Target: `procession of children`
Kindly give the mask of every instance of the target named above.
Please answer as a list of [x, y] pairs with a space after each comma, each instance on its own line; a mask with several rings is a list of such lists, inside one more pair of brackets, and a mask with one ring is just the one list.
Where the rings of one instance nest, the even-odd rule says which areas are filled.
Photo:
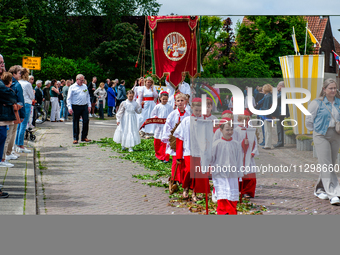
[[[127, 149], [132, 153], [133, 147], [141, 143], [140, 136], [147, 138], [154, 137], [155, 160], [159, 160], [165, 163], [169, 163], [171, 155], [172, 159], [171, 176], [169, 180], [169, 189], [172, 193], [181, 184], [183, 189], [183, 199], [189, 199], [189, 190], [192, 190], [191, 201], [198, 202], [197, 193], [203, 193], [208, 198], [207, 194], [212, 193], [212, 201], [217, 203], [217, 215], [237, 215], [237, 204], [240, 199], [245, 198], [249, 199], [255, 197], [256, 179], [256, 172], [251, 170], [255, 164], [254, 156], [258, 155], [256, 129], [247, 126], [252, 114], [246, 109], [242, 115], [233, 116], [232, 111], [224, 111], [220, 120], [211, 113], [213, 106], [213, 100], [209, 97], [203, 101], [199, 98], [190, 98], [190, 86], [183, 81], [174, 92], [174, 89], [169, 89], [158, 94], [151, 77], [148, 77], [144, 83], [144, 78], [140, 78], [136, 84], [140, 85], [127, 92], [128, 99], [122, 103], [117, 114], [117, 128], [114, 135], [114, 141], [121, 144], [123, 150]], [[202, 108], [206, 108], [206, 114], [202, 114]], [[210, 180], [212, 180], [213, 188], [210, 188]], [[235, 118], [238, 122], [234, 123]], [[206, 105], [202, 105], [204, 101]]]

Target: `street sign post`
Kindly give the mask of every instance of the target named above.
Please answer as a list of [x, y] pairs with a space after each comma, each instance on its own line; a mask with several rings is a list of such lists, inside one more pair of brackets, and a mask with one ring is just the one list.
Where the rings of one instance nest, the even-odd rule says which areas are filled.
[[22, 60], [22, 66], [31, 70], [41, 70], [41, 57], [36, 57], [24, 56]]

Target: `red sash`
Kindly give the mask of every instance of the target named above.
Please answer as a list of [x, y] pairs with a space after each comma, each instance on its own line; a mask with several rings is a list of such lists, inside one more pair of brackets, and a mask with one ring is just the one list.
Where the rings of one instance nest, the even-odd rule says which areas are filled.
[[166, 118], [150, 118], [146, 120], [140, 128], [141, 129], [147, 125], [150, 124], [165, 124], [166, 122]]
[[154, 97], [144, 97], [143, 100], [146, 101], [153, 101], [154, 99]]

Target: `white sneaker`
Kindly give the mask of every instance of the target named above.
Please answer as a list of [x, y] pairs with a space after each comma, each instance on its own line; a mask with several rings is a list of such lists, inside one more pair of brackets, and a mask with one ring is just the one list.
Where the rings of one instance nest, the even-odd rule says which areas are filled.
[[131, 148], [128, 149], [129, 152], [133, 152], [133, 149]]
[[98, 118], [98, 115], [94, 114], [92, 115], [96, 118]]
[[323, 200], [327, 200], [328, 198], [328, 197], [327, 193], [323, 192], [319, 194], [314, 193], [315, 196]]
[[37, 124], [41, 124], [42, 122], [43, 121], [39, 119], [37, 120], [36, 121]]
[[12, 154], [8, 155], [6, 155], [5, 158], [6, 162], [8, 160], [16, 160], [18, 157]]
[[17, 147], [17, 152], [22, 153], [31, 153], [31, 150], [26, 149], [28, 148], [23, 148]]
[[14, 165], [8, 162], [4, 161], [5, 162], [0, 162], [0, 167], [5, 167], [10, 168], [14, 166]]
[[15, 153], [15, 151], [12, 151], [11, 155], [13, 155], [17, 157], [18, 159], [20, 156], [20, 154]]
[[93, 117], [92, 114], [89, 114], [89, 117]]
[[339, 205], [340, 203], [340, 199], [337, 197], [332, 197], [334, 198], [330, 199], [330, 203], [333, 205]]

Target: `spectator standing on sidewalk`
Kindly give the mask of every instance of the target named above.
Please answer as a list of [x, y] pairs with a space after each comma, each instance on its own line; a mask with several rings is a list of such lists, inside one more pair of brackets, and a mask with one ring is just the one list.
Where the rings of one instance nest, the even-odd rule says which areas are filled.
[[117, 90], [116, 107], [116, 112], [118, 112], [120, 104], [127, 99], [126, 93], [125, 82], [124, 80], [121, 80], [121, 84], [118, 86]]
[[21, 72], [22, 68], [19, 64], [14, 66], [10, 67], [9, 71], [12, 75], [12, 83], [11, 88], [15, 93], [17, 98], [17, 104], [21, 106], [21, 108], [19, 111], [20, 121], [12, 126], [9, 126], [8, 141], [8, 145], [6, 153], [6, 155], [11, 155], [11, 158], [13, 154], [16, 158], [21, 156], [15, 152], [14, 145], [16, 137], [18, 127], [18, 123], [22, 122], [24, 120], [25, 116], [25, 106], [24, 108], [25, 102], [23, 92], [23, 90], [18, 80], [21, 80]]
[[[267, 116], [263, 116], [264, 125], [265, 139], [265, 143], [264, 147], [261, 148], [265, 149], [271, 149], [272, 145], [272, 124], [273, 118], [272, 120], [272, 115], [265, 115]], [[263, 86], [263, 90], [265, 94], [264, 99], [263, 105], [261, 109], [262, 110], [268, 110], [271, 108], [272, 104], [272, 86], [269, 84], [267, 84]]]
[[108, 104], [108, 117], [112, 117], [116, 114], [113, 111], [115, 107], [116, 94], [113, 87], [114, 83], [112, 80], [109, 84], [109, 87], [107, 92]]
[[24, 107], [25, 109], [25, 117], [22, 123], [18, 124], [18, 126], [15, 143], [17, 147], [17, 152], [22, 153], [30, 153], [31, 151], [24, 147], [24, 138], [28, 122], [30, 117], [32, 101], [35, 99], [33, 90], [32, 86], [30, 82], [28, 82], [29, 76], [29, 71], [26, 67], [21, 70], [21, 79], [19, 82], [23, 90], [23, 94], [25, 103]]
[[60, 105], [60, 118], [64, 118], [64, 105], [63, 94], [62, 90], [63, 92], [63, 88], [65, 85], [65, 81], [63, 78], [59, 83], [58, 81], [59, 87], [59, 91], [60, 95], [59, 93], [58, 97]]
[[[15, 166], [7, 161], [13, 159], [17, 159], [17, 157], [8, 157], [6, 154], [9, 138], [8, 136], [10, 132], [10, 127], [14, 126], [14, 121], [8, 119], [9, 116], [13, 117], [14, 111], [14, 107], [17, 107], [16, 97], [15, 93], [10, 87], [12, 83], [12, 74], [8, 72], [4, 72], [1, 77], [2, 82], [0, 86], [4, 85], [7, 88], [9, 88], [9, 90], [2, 87], [2, 91], [0, 92], [4, 98], [2, 98], [1, 103], [2, 107], [0, 113], [1, 111], [0, 123], [2, 134], [1, 133], [0, 152], [1, 152], [0, 156], [1, 158], [0, 163], [2, 167], [12, 167]], [[2, 132], [4, 128], [5, 125], [6, 134]], [[5, 138], [5, 142], [2, 145], [2, 139]], [[16, 120], [15, 114], [14, 116], [15, 120]]]
[[105, 89], [105, 84], [102, 82], [101, 82], [98, 89], [94, 92], [95, 97], [98, 99], [97, 102], [97, 107], [99, 110], [99, 117], [102, 119], [104, 119], [104, 112], [105, 104], [105, 100], [107, 96], [107, 93]]
[[63, 102], [64, 109], [62, 109], [64, 112], [64, 120], [66, 121], [68, 120], [68, 116], [69, 112], [68, 114], [67, 101], [68, 92], [70, 85], [71, 87], [71, 80], [67, 80], [65, 85], [62, 90], [63, 95], [63, 99], [64, 103]]
[[50, 118], [51, 122], [62, 122], [62, 120], [60, 120], [59, 107], [58, 96], [60, 93], [58, 88], [58, 84], [56, 79], [53, 79], [51, 83], [50, 92], [49, 90], [50, 95], [51, 105], [52, 105], [51, 112], [51, 116]]
[[[1, 111], [0, 120], [0, 157], [2, 157], [6, 140], [7, 134], [7, 126], [9, 125], [13, 125], [13, 121], [17, 118], [15, 118], [13, 107], [13, 104], [17, 102], [16, 100], [16, 96], [12, 89], [9, 88], [5, 86], [3, 82], [0, 79], [0, 113]], [[3, 162], [3, 157], [0, 161], [0, 167], [13, 167], [13, 164]], [[0, 187], [0, 198], [6, 198], [10, 195], [7, 193], [2, 191], [2, 184]], [[0, 61], [0, 66], [3, 65], [3, 60], [2, 55]], [[3, 73], [3, 71], [1, 71], [1, 76]]]
[[96, 97], [95, 98], [94, 93], [96, 89], [97, 76], [96, 78], [95, 75], [92, 79], [92, 81], [89, 85], [88, 83], [88, 89], [90, 97], [91, 103], [91, 112], [89, 117], [97, 117], [94, 112], [95, 111]]
[[309, 103], [308, 110], [312, 115], [307, 115], [305, 121], [306, 127], [309, 131], [313, 131], [313, 139], [318, 159], [318, 163], [323, 168], [320, 172], [319, 178], [315, 186], [314, 195], [321, 199], [329, 199], [332, 205], [340, 205], [340, 185], [336, 174], [335, 167], [340, 146], [340, 136], [335, 129], [336, 122], [340, 121], [340, 95], [337, 91], [338, 87], [336, 81], [330, 78], [324, 81], [322, 90], [318, 98]]
[[[45, 82], [45, 86], [43, 90], [44, 100], [43, 98], [44, 104], [44, 108], [46, 112], [47, 116], [49, 112], [50, 102], [50, 90], [51, 82], [52, 81], [48, 80], [46, 81]], [[47, 120], [49, 120], [48, 118]]]
[[281, 123], [284, 119], [285, 117], [289, 116], [289, 109], [287, 104], [286, 107], [286, 114], [284, 115], [282, 115], [281, 108], [281, 89], [285, 87], [284, 83], [282, 80], [277, 86], [278, 95], [277, 96], [277, 107], [274, 113], [272, 115], [276, 118], [274, 119], [278, 119], [276, 126], [278, 140], [277, 144], [273, 145], [274, 147], [275, 148], [280, 147], [284, 147], [284, 128]]
[[90, 96], [87, 85], [83, 84], [84, 80], [84, 76], [82, 74], [78, 74], [76, 78], [76, 83], [70, 86], [68, 91], [67, 102], [68, 109], [70, 114], [73, 114], [73, 144], [77, 144], [79, 139], [79, 122], [80, 116], [82, 116], [83, 122], [81, 141], [90, 142], [91, 140], [87, 138], [89, 125], [89, 114], [91, 110], [91, 105]]

